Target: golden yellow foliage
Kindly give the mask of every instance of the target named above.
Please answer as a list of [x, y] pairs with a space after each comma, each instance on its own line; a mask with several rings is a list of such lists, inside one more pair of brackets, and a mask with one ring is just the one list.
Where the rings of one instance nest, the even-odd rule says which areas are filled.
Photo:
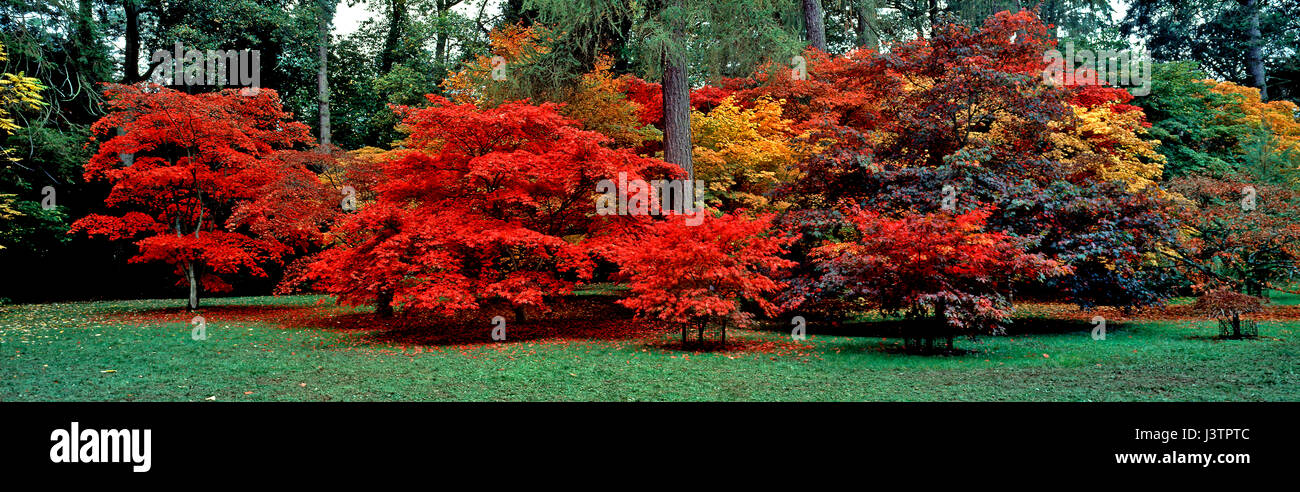
[[1277, 152], [1300, 151], [1300, 120], [1296, 116], [1299, 109], [1294, 102], [1283, 100], [1271, 101], [1266, 103], [1261, 101], [1259, 89], [1239, 85], [1231, 82], [1221, 82], [1206, 80], [1205, 83], [1211, 85], [1211, 91], [1219, 94], [1236, 95], [1237, 107], [1231, 113], [1241, 114], [1236, 119], [1236, 123], [1244, 124], [1254, 129], [1270, 132], [1275, 138]]
[[[0, 220], [8, 220], [18, 216], [24, 215], [13, 206], [16, 201], [16, 195], [12, 194], [0, 194]], [[5, 246], [0, 245], [0, 249], [5, 249]]]
[[0, 219], [9, 219], [23, 214], [13, 207], [13, 205], [16, 200], [16, 195], [12, 194], [0, 194]]
[[[20, 128], [7, 109], [11, 107], [34, 110], [38, 109], [47, 104], [41, 99], [40, 92], [46, 88], [40, 84], [38, 79], [27, 77], [21, 72], [17, 74], [6, 73], [0, 74], [0, 132], [11, 134]], [[0, 158], [16, 161], [15, 157], [11, 156], [9, 149], [0, 148]], [[0, 43], [0, 62], [7, 61], [8, 57], [3, 45]]]
[[781, 117], [783, 101], [761, 98], [756, 100], [750, 108], [741, 107], [733, 97], [728, 97], [710, 112], [693, 111], [691, 119], [694, 150], [693, 159], [696, 177], [705, 181], [707, 188], [705, 199], [715, 206], [731, 209], [740, 208], [755, 210], [780, 210], [790, 206], [783, 202], [774, 202], [768, 197], [776, 187], [797, 177], [797, 163], [810, 154], [811, 147], [807, 142], [807, 134], [797, 133], [792, 127], [792, 121]]
[[1165, 157], [1156, 150], [1160, 143], [1158, 140], [1141, 138], [1148, 134], [1143, 124], [1144, 114], [1123, 104], [1124, 110], [1118, 110], [1113, 102], [1087, 107], [1071, 105], [1074, 119], [1051, 122], [1053, 131], [1048, 137], [1055, 147], [1046, 156], [1060, 161], [1077, 173], [1084, 173], [1102, 181], [1123, 181], [1131, 192], [1153, 186], [1162, 175]]

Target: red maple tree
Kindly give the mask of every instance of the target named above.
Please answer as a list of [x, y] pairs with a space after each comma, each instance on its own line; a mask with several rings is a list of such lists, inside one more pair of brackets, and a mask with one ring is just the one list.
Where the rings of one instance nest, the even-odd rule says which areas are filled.
[[644, 226], [648, 216], [599, 215], [596, 210], [597, 184], [604, 179], [617, 180], [620, 173], [630, 180], [681, 174], [680, 168], [624, 150], [605, 147], [608, 137], [578, 128], [577, 123], [558, 114], [554, 104], [532, 105], [515, 101], [488, 109], [454, 104], [444, 98], [430, 95], [428, 108], [400, 108], [409, 137], [381, 162], [383, 176], [374, 193], [375, 199], [332, 231], [337, 244], [318, 255], [306, 275], [322, 291], [336, 295], [342, 304], [375, 305], [377, 313], [389, 316], [395, 307], [445, 314], [478, 309], [491, 302], [504, 302], [522, 319], [526, 308], [545, 309], [549, 298], [570, 293], [577, 282], [592, 278], [593, 267], [629, 232]]
[[655, 223], [634, 240], [622, 243], [617, 254], [622, 276], [628, 283], [632, 294], [618, 302], [658, 320], [681, 325], [684, 344], [690, 324], [697, 326], [702, 340], [705, 324], [722, 319], [724, 342], [726, 324], [747, 325], [753, 316], [742, 309], [742, 300], [751, 302], [768, 315], [775, 314], [780, 308], [766, 298], [786, 286], [776, 279], [782, 278], [795, 262], [780, 257], [796, 238], [772, 229], [772, 213], [749, 217], [739, 212], [715, 218], [710, 215], [701, 223], [692, 226], [683, 215], [672, 215]]
[[91, 127], [100, 144], [85, 168], [85, 180], [106, 180], [113, 186], [104, 204], [108, 210], [85, 217], [73, 223], [69, 233], [82, 232], [115, 240], [134, 239], [139, 251], [130, 262], [161, 262], [174, 266], [182, 285], [189, 285], [189, 309], [198, 309], [200, 291], [227, 292], [231, 285], [220, 276], [241, 273], [266, 277], [265, 263], [282, 261], [286, 255], [319, 239], [318, 218], [302, 198], [320, 196], [313, 173], [290, 157], [296, 145], [308, 145], [312, 140], [305, 125], [292, 121], [272, 89], [250, 96], [233, 90], [193, 95], [156, 86], [113, 85], [107, 89], [108, 113]]
[[928, 339], [959, 333], [998, 332], [1011, 313], [1010, 294], [1014, 281], [1035, 277], [1066, 274], [1070, 269], [1040, 255], [1026, 253], [1024, 242], [1003, 232], [985, 230], [989, 210], [977, 210], [957, 215], [942, 212], [922, 215], [908, 214], [895, 219], [859, 207], [844, 210], [845, 223], [852, 229], [843, 240], [826, 242], [814, 249], [810, 255], [818, 271], [817, 288], [831, 296], [847, 300], [855, 306], [879, 309], [884, 313], [916, 320], [937, 322], [932, 330], [912, 329], [908, 337]]

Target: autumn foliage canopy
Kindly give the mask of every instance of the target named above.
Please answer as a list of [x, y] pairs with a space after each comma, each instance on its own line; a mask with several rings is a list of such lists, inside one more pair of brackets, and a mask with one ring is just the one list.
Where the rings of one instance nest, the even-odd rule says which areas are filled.
[[377, 157], [387, 179], [376, 188], [377, 198], [331, 233], [339, 245], [324, 252], [309, 270], [319, 288], [350, 304], [393, 306], [447, 313], [477, 309], [495, 300], [517, 308], [545, 308], [548, 298], [570, 293], [577, 282], [591, 280], [595, 266], [646, 217], [595, 214], [596, 182], [623, 174], [633, 180], [649, 173], [671, 173], [662, 162], [604, 146], [609, 137], [577, 128], [576, 123], [558, 114], [553, 104], [506, 103], [486, 110], [430, 95], [428, 108], [402, 108], [410, 135], [401, 148]]
[[233, 90], [193, 95], [159, 87], [116, 86], [107, 90], [109, 113], [92, 127], [101, 144], [84, 169], [87, 181], [105, 180], [113, 186], [105, 201], [106, 212], [87, 216], [74, 223], [70, 230], [113, 239], [131, 239], [139, 249], [131, 262], [161, 262], [174, 267], [181, 281], [213, 293], [230, 289], [223, 276], [241, 273], [266, 277], [265, 264], [275, 263], [320, 241], [320, 216], [311, 215], [322, 191], [314, 174], [294, 158], [295, 148], [312, 142], [307, 126], [293, 121], [281, 107], [277, 94], [269, 89], [250, 96]]
[[[500, 307], [539, 313], [586, 283], [620, 283], [629, 290], [618, 302], [646, 319], [675, 324], [724, 323], [738, 326], [795, 309], [828, 311], [843, 317], [869, 311], [932, 323], [961, 334], [998, 332], [1011, 316], [1013, 295], [1025, 288], [1083, 306], [1153, 304], [1167, 297], [1175, 276], [1206, 292], [1241, 291], [1254, 295], [1297, 273], [1296, 193], [1231, 177], [1170, 180], [1149, 116], [1126, 90], [1094, 84], [1060, 85], [1044, 81], [1044, 52], [1056, 46], [1052, 28], [1028, 11], [997, 13], [978, 27], [936, 25], [931, 35], [880, 52], [863, 48], [836, 56], [809, 48], [805, 75], [777, 60], [744, 77], [718, 80], [691, 90], [692, 178], [704, 180], [696, 222], [681, 214], [601, 214], [602, 182], [687, 179], [683, 169], [662, 160], [663, 87], [614, 69], [611, 58], [600, 56], [567, 85], [546, 85], [557, 32], [541, 25], [494, 30], [489, 54], [469, 60], [420, 105], [392, 107], [405, 138], [390, 148], [365, 148], [346, 154], [304, 153], [313, 143], [306, 128], [281, 108], [276, 92], [188, 94], [144, 85], [111, 88], [109, 114], [94, 126], [99, 146], [85, 169], [86, 177], [112, 184], [105, 211], [76, 221], [74, 231], [134, 241], [140, 252], [132, 261], [163, 261], [206, 291], [224, 290], [223, 274], [268, 275], [264, 266], [302, 255], [292, 277], [346, 305], [373, 306], [384, 316], [399, 311], [450, 315]], [[1267, 103], [1237, 85], [1201, 87], [1236, 102], [1223, 117], [1273, 135], [1261, 144], [1280, 153], [1300, 150], [1293, 104]], [[1235, 194], [1249, 187], [1269, 209], [1259, 214], [1237, 206]], [[338, 207], [342, 184], [352, 187], [355, 207]], [[636, 189], [618, 189], [616, 199], [633, 199]], [[502, 59], [515, 75], [500, 78]]]

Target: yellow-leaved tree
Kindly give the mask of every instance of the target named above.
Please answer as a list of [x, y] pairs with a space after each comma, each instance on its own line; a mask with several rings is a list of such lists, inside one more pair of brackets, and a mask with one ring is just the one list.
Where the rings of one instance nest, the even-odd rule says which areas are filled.
[[797, 163], [812, 151], [807, 134], [795, 131], [792, 120], [782, 118], [783, 101], [762, 97], [755, 100], [750, 107], [744, 107], [733, 97], [727, 97], [708, 113], [693, 111], [691, 117], [694, 165], [697, 179], [705, 181], [706, 189], [704, 200], [710, 205], [725, 210], [746, 209], [758, 211], [782, 210], [790, 204], [772, 199], [771, 195], [779, 185], [797, 178]]
[[1091, 92], [1102, 92], [1100, 96], [1075, 98], [1069, 105], [1073, 117], [1051, 122], [1052, 133], [1048, 137], [1055, 147], [1045, 155], [1064, 163], [1075, 175], [1083, 175], [1099, 181], [1123, 181], [1131, 192], [1154, 186], [1163, 173], [1165, 157], [1156, 150], [1161, 141], [1147, 138], [1147, 125], [1143, 110], [1125, 103], [1132, 98], [1121, 89], [1101, 88]]
[[[21, 128], [14, 119], [9, 109], [23, 109], [36, 110], [47, 104], [41, 99], [40, 92], [46, 88], [35, 78], [27, 77], [21, 72], [17, 74], [7, 73], [0, 74], [0, 131], [5, 135], [10, 135]], [[8, 220], [23, 214], [16, 209], [15, 204], [17, 197], [12, 194], [0, 194], [0, 220]], [[16, 163], [19, 159], [8, 148], [0, 147], [0, 160]], [[8, 58], [4, 45], [0, 43], [0, 62], [6, 62]], [[7, 232], [0, 228], [0, 234]], [[5, 241], [0, 237], [0, 243]], [[0, 249], [4, 248], [2, 243]]]
[[1210, 91], [1217, 93], [1237, 96], [1231, 99], [1236, 100], [1234, 111], [1223, 112], [1223, 117], [1234, 119], [1236, 123], [1247, 125], [1253, 129], [1266, 131], [1271, 133], [1278, 152], [1296, 151], [1300, 149], [1300, 120], [1297, 116], [1300, 110], [1294, 102], [1283, 100], [1262, 102], [1258, 88], [1247, 87], [1230, 82], [1205, 81], [1213, 86]]
[[1236, 149], [1241, 155], [1241, 170], [1267, 182], [1287, 185], [1293, 189], [1300, 189], [1300, 111], [1295, 103], [1283, 100], [1262, 102], [1258, 89], [1227, 82], [1207, 81], [1212, 92], [1227, 96], [1216, 109], [1216, 123], [1230, 130], [1237, 142]]
[[[0, 74], [0, 131], [10, 134], [21, 128], [14, 120], [8, 109], [13, 108], [36, 110], [47, 104], [41, 99], [40, 92], [46, 88], [35, 78], [27, 77], [21, 72], [17, 74], [7, 73]], [[9, 60], [3, 44], [0, 44], [0, 63]], [[7, 158], [13, 159], [8, 153], [8, 149], [0, 149]]]

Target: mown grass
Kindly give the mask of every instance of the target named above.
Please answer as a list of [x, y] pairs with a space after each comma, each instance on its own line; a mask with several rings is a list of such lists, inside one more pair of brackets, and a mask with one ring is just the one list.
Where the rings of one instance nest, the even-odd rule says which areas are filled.
[[[41, 304], [0, 307], [0, 401], [94, 400], [123, 401], [378, 401], [403, 400], [546, 401], [749, 400], [926, 401], [1219, 401], [1300, 400], [1300, 321], [1263, 321], [1258, 340], [1218, 340], [1214, 322], [1137, 320], [1110, 323], [1106, 341], [1093, 340], [1087, 321], [1028, 315], [1021, 321], [1034, 332], [956, 341], [962, 355], [911, 355], [900, 352], [901, 340], [854, 335], [850, 328], [792, 343], [787, 331], [730, 330], [731, 350], [681, 351], [673, 331], [599, 339], [549, 336], [491, 342], [489, 325], [459, 341], [429, 343], [349, 324], [368, 316], [317, 303], [317, 296], [213, 299], [205, 310], [208, 340], [192, 340], [190, 318], [173, 300]], [[1274, 296], [1274, 304], [1295, 304], [1295, 296]]]

